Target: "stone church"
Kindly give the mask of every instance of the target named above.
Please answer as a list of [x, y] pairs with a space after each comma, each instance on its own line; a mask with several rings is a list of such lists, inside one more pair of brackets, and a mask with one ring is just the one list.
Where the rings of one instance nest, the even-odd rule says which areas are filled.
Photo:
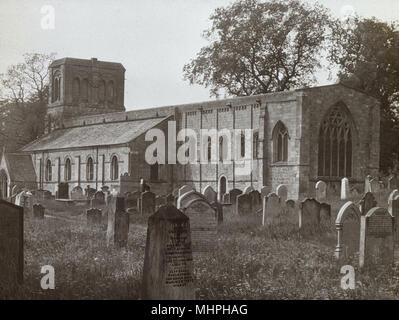
[[[55, 194], [60, 183], [68, 183], [69, 191], [76, 186], [100, 189], [103, 185], [123, 192], [138, 188], [140, 177], [144, 178], [154, 192], [165, 194], [184, 184], [191, 185], [199, 191], [210, 185], [221, 195], [234, 188], [243, 189], [250, 185], [259, 190], [264, 185], [274, 190], [280, 184], [287, 185], [290, 198], [296, 199], [313, 194], [315, 182], [324, 179], [331, 187], [338, 186], [342, 177], [348, 177], [351, 185], [362, 184], [367, 174], [376, 175], [379, 169], [380, 108], [377, 100], [359, 91], [337, 84], [276, 93], [130, 111], [125, 112], [124, 99], [124, 67], [119, 63], [100, 61], [94, 58], [89, 60], [70, 58], [55, 60], [50, 66], [50, 93], [46, 121], [46, 133], [14, 154], [3, 154], [0, 165], [1, 197], [9, 197], [14, 186], [47, 190]], [[145, 150], [152, 142], [145, 139], [146, 131], [156, 128], [164, 132], [167, 141], [181, 129], [190, 128], [197, 132], [201, 129], [232, 130], [251, 129], [252, 137], [251, 161], [252, 169], [248, 174], [236, 175], [235, 162], [225, 163], [223, 149], [229, 149], [229, 140], [219, 136], [216, 162], [180, 164], [182, 163], [148, 164], [145, 160]], [[173, 120], [176, 124], [176, 132], [170, 132], [167, 125]], [[241, 150], [245, 150], [246, 140], [242, 140]]]

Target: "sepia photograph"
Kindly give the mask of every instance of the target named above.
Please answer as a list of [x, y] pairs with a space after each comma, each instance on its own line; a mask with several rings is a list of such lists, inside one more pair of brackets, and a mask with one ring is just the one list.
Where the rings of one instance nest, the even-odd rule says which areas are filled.
[[395, 0], [76, 0], [0, 0], [0, 300], [126, 300], [147, 303], [143, 315], [185, 318], [195, 315], [249, 316], [252, 301], [357, 300], [399, 300], [399, 2]]

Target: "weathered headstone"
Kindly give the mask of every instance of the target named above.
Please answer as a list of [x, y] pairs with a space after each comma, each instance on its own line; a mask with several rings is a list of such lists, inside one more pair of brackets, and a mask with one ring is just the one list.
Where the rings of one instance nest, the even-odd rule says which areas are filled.
[[0, 200], [0, 283], [13, 283], [17, 282], [22, 283], [23, 279], [23, 271], [24, 261], [23, 244], [24, 240], [23, 231], [23, 208], [3, 200]]
[[40, 204], [34, 204], [33, 207], [33, 217], [37, 219], [44, 219], [45, 208]]
[[276, 193], [280, 198], [280, 203], [285, 205], [285, 201], [287, 200], [288, 194], [287, 186], [283, 184], [280, 184], [276, 189]]
[[33, 206], [34, 198], [31, 192], [30, 191], [26, 191], [23, 198], [24, 203], [23, 201], [24, 212], [25, 214], [32, 215], [33, 211]]
[[349, 182], [348, 178], [343, 178], [341, 181], [341, 200], [345, 200], [348, 199], [349, 195], [349, 190], [350, 192], [349, 186]]
[[261, 197], [263, 202], [263, 198], [266, 197], [272, 192], [272, 188], [269, 186], [263, 186], [261, 189]]
[[206, 200], [202, 199], [193, 199], [186, 205], [183, 212], [188, 216], [190, 220], [190, 224], [192, 240], [192, 246], [193, 252], [208, 252], [214, 249], [216, 243], [217, 227], [217, 212]]
[[142, 193], [141, 200], [141, 205], [142, 209], [141, 214], [147, 215], [149, 214], [153, 214], [155, 211], [155, 193], [154, 193], [150, 191], [144, 191], [146, 192]]
[[211, 205], [216, 211], [216, 219], [219, 225], [220, 224], [223, 222], [223, 205], [216, 201], [214, 202], [212, 202]]
[[179, 189], [178, 193], [178, 197], [180, 197], [186, 193], [191, 191], [195, 191], [195, 189], [191, 186], [185, 185], [180, 188]]
[[190, 221], [188, 217], [175, 207], [171, 205], [166, 205], [159, 208], [157, 212], [148, 219], [147, 237], [143, 270], [142, 295], [142, 300], [191, 300], [195, 298], [193, 274], [193, 259], [191, 243]]
[[[89, 186], [87, 186], [85, 190], [85, 195], [87, 199], [92, 199], [94, 196], [96, 192], [96, 189], [92, 188]], [[115, 189], [111, 190], [114, 191], [114, 190]]]
[[365, 184], [364, 193], [366, 194], [368, 192], [372, 192], [371, 186], [371, 182], [372, 178], [370, 175], [367, 175], [365, 179]]
[[126, 247], [128, 238], [129, 226], [129, 214], [125, 210], [125, 205], [123, 197], [112, 197], [109, 204], [108, 215], [108, 219], [107, 236], [106, 234], [107, 242], [107, 246], [111, 246], [114, 245], [118, 247]]
[[231, 194], [227, 193], [223, 195], [223, 204], [230, 204], [230, 195]]
[[244, 188], [243, 193], [244, 194], [249, 194], [250, 192], [254, 190], [254, 188], [252, 186], [248, 186]]
[[359, 203], [360, 207], [360, 211], [362, 215], [364, 215], [372, 208], [376, 207], [377, 205], [377, 201], [376, 201], [374, 196], [373, 193], [369, 192], [367, 193], [366, 193], [360, 201]]
[[325, 182], [320, 180], [320, 181], [317, 182], [315, 186], [316, 192], [316, 200], [321, 201], [325, 200], [327, 195], [327, 185]]
[[96, 191], [92, 200], [92, 207], [97, 208], [101, 207], [105, 205], [105, 194], [101, 191]]
[[133, 209], [137, 210], [138, 213], [139, 209], [139, 205], [138, 202], [141, 196], [141, 192], [137, 191], [136, 192], [130, 193], [125, 197], [125, 207], [128, 209]]
[[203, 194], [208, 201], [209, 202], [211, 203], [217, 201], [217, 194], [213, 189], [212, 187], [208, 185], [204, 189]]
[[361, 217], [359, 265], [361, 268], [370, 265], [392, 265], [394, 258], [394, 229], [393, 218], [385, 208], [375, 207], [370, 210], [366, 215]]
[[331, 205], [327, 203], [321, 203], [320, 208], [320, 221], [322, 226], [325, 227], [330, 227], [331, 225]]
[[294, 221], [298, 221], [299, 217], [297, 212], [296, 205], [295, 201], [291, 199], [287, 199], [285, 205], [287, 217]]
[[86, 212], [87, 224], [91, 226], [92, 225], [101, 225], [102, 223], [102, 210], [93, 208], [86, 210]]
[[396, 189], [394, 190], [390, 193], [390, 194], [388, 198], [388, 210], [391, 215], [396, 216], [393, 214], [392, 207], [392, 203], [395, 198], [399, 195], [399, 191]]
[[301, 234], [305, 234], [312, 233], [315, 231], [319, 230], [320, 224], [320, 216], [321, 204], [317, 200], [313, 199], [308, 199], [308, 198], [300, 203], [299, 220], [299, 229]]
[[229, 191], [229, 194], [230, 202], [234, 207], [235, 208], [236, 203], [236, 199], [238, 195], [242, 194], [242, 191], [238, 189], [233, 189]]
[[337, 234], [337, 244], [335, 250], [335, 257], [339, 259], [345, 257], [347, 258], [359, 252], [360, 234], [360, 223], [361, 213], [358, 207], [352, 202], [348, 201], [341, 207], [338, 213], [335, 223]]
[[261, 195], [258, 190], [254, 190], [250, 192], [249, 195], [251, 199], [252, 205], [252, 209], [254, 213], [255, 213], [262, 209]]
[[237, 196], [236, 203], [236, 214], [238, 214], [240, 216], [248, 215], [252, 214], [252, 199], [250, 195], [248, 194], [243, 193], [243, 194]]
[[79, 186], [75, 186], [71, 191], [71, 199], [76, 200], [80, 200], [85, 199], [85, 197], [83, 193], [83, 189]]
[[69, 199], [69, 187], [68, 183], [63, 182], [58, 184], [58, 192], [57, 194], [59, 199]]
[[265, 197], [263, 199], [263, 207], [262, 224], [263, 226], [270, 225], [271, 225], [279, 221], [281, 213], [282, 207], [281, 209], [280, 199], [277, 194], [273, 193], [272, 193]]
[[206, 198], [201, 194], [193, 190], [188, 192], [187, 192], [181, 196], [177, 199], [177, 208], [181, 210], [183, 210], [191, 200], [197, 199], [201, 199], [206, 200]]

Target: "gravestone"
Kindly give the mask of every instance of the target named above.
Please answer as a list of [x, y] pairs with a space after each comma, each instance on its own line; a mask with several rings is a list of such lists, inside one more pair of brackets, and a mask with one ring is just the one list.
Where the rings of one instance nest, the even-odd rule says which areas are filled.
[[107, 186], [102, 186], [101, 188], [102, 192], [106, 193], [105, 194], [109, 192], [109, 187]]
[[288, 195], [288, 191], [286, 185], [282, 184], [280, 184], [276, 189], [276, 193], [280, 198], [280, 203], [285, 205], [285, 201], [287, 200]]
[[399, 187], [399, 180], [396, 175], [392, 176], [388, 179], [388, 186], [389, 190], [391, 190], [398, 189]]
[[[85, 190], [85, 195], [87, 199], [92, 199], [97, 191], [95, 190], [97, 189], [92, 188], [89, 186], [87, 186]], [[112, 191], [114, 191], [113, 189]]]
[[208, 186], [205, 187], [203, 193], [204, 197], [208, 200], [207, 201], [211, 203], [217, 201], [217, 193], [214, 191], [212, 187], [208, 185]]
[[32, 215], [33, 211], [33, 206], [34, 198], [31, 192], [29, 191], [28, 191], [24, 193], [23, 200], [24, 213], [30, 215]]
[[3, 200], [0, 200], [0, 283], [15, 283], [17, 282], [22, 283], [23, 279], [24, 255], [23, 248], [24, 237], [23, 232], [23, 208]]
[[258, 190], [254, 190], [250, 192], [249, 195], [251, 199], [252, 205], [252, 211], [255, 213], [262, 209], [261, 195]]
[[101, 207], [105, 205], [105, 194], [101, 191], [96, 191], [92, 200], [92, 207], [97, 208]]
[[341, 200], [345, 200], [348, 199], [349, 195], [349, 190], [350, 192], [349, 186], [349, 182], [348, 178], [343, 178], [341, 181]]
[[223, 205], [216, 201], [214, 202], [212, 202], [211, 205], [216, 211], [216, 219], [218, 223], [219, 224], [223, 223]]
[[270, 225], [274, 224], [278, 222], [280, 218], [282, 207], [281, 209], [280, 199], [277, 194], [273, 193], [272, 193], [265, 197], [263, 199], [263, 207], [262, 220], [262, 224], [263, 226]]
[[68, 183], [65, 183], [63, 182], [58, 184], [58, 191], [57, 195], [59, 199], [69, 199], [69, 187]]
[[239, 216], [243, 216], [252, 214], [252, 199], [250, 195], [248, 194], [243, 193], [243, 194], [237, 196], [236, 203], [236, 211], [235, 211]]
[[376, 201], [374, 196], [373, 193], [369, 192], [367, 193], [366, 193], [360, 201], [359, 203], [360, 209], [361, 214], [364, 215], [372, 208], [376, 207], [377, 205], [377, 201]]
[[292, 221], [298, 221], [298, 217], [299, 218], [297, 213], [296, 204], [294, 200], [288, 199], [285, 204], [286, 212], [288, 218]]
[[394, 229], [393, 218], [385, 208], [375, 207], [370, 210], [366, 215], [361, 217], [360, 241], [359, 264], [361, 268], [366, 266], [375, 265], [393, 265], [394, 255]]
[[238, 196], [243, 193], [242, 192], [242, 191], [238, 189], [233, 189], [229, 191], [229, 194], [230, 202], [233, 206], [235, 209], [236, 204], [236, 200], [237, 196]]
[[206, 201], [206, 198], [201, 194], [193, 190], [182, 195], [182, 196], [177, 199], [177, 208], [181, 210], [183, 210], [191, 200], [198, 199], [202, 199]]
[[85, 197], [83, 193], [83, 189], [79, 186], [75, 186], [71, 191], [71, 199], [76, 200], [80, 200], [85, 199]]
[[130, 193], [125, 197], [125, 208], [129, 209], [133, 209], [132, 208], [138, 211], [139, 211], [138, 201], [141, 196], [141, 192], [137, 191], [136, 192]]
[[327, 184], [323, 181], [318, 181], [315, 186], [316, 192], [316, 200], [321, 201], [325, 200], [327, 195]]
[[375, 193], [380, 191], [380, 183], [378, 179], [379, 178], [373, 178], [370, 182], [371, 189], [372, 190], [370, 191]]
[[193, 252], [203, 253], [204, 252], [209, 252], [215, 248], [217, 231], [217, 213], [215, 209], [204, 199], [198, 199], [198, 198], [190, 201], [185, 207], [183, 212], [188, 216], [190, 220], [190, 224], [192, 240], [192, 246]]
[[190, 221], [188, 217], [175, 207], [170, 205], [160, 207], [156, 213], [149, 217], [148, 222], [147, 235], [143, 270], [142, 295], [142, 300], [190, 300], [195, 299], [194, 277], [193, 270], [193, 257], [191, 243]]
[[45, 208], [40, 204], [34, 204], [33, 207], [33, 217], [37, 219], [44, 219]]
[[102, 210], [94, 208], [86, 210], [86, 212], [87, 224], [90, 226], [97, 225], [101, 225], [102, 223]]
[[154, 193], [150, 191], [144, 191], [146, 192], [142, 193], [141, 200], [141, 205], [142, 211], [141, 209], [141, 214], [145, 215], [152, 214], [155, 212], [155, 193]]
[[327, 228], [331, 226], [331, 205], [327, 203], [321, 203], [320, 206], [320, 222], [323, 227]]
[[321, 204], [315, 199], [311, 198], [311, 199], [308, 198], [300, 203], [299, 218], [299, 230], [302, 235], [312, 233], [319, 230], [321, 217], [320, 216]]
[[365, 179], [365, 184], [364, 193], [366, 194], [368, 192], [372, 192], [371, 186], [371, 182], [372, 178], [370, 175], [367, 175]]
[[223, 204], [230, 204], [230, 195], [229, 193], [225, 193], [223, 196]]
[[388, 198], [388, 211], [389, 211], [391, 215], [396, 216], [393, 214], [392, 207], [392, 203], [395, 198], [399, 195], [399, 191], [396, 189], [394, 190], [390, 193], [390, 194]]
[[272, 188], [269, 186], [263, 186], [261, 189], [261, 195], [262, 201], [263, 203], [263, 198], [267, 196], [272, 192]]
[[254, 190], [254, 188], [252, 186], [248, 186], [244, 188], [243, 193], [244, 194], [249, 194], [250, 192]]
[[111, 246], [114, 245], [118, 247], [126, 247], [128, 238], [129, 228], [129, 214], [125, 210], [125, 201], [123, 197], [111, 197], [108, 210], [108, 222], [106, 239], [107, 241], [107, 246]]
[[347, 258], [359, 252], [360, 236], [360, 223], [361, 213], [358, 207], [352, 202], [348, 201], [341, 207], [339, 211], [336, 219], [335, 224], [337, 235], [337, 244], [335, 250], [335, 257], [339, 259], [343, 258]]
[[186, 193], [191, 191], [195, 191], [195, 189], [191, 186], [185, 185], [180, 188], [179, 189], [178, 193], [178, 197], [180, 197]]

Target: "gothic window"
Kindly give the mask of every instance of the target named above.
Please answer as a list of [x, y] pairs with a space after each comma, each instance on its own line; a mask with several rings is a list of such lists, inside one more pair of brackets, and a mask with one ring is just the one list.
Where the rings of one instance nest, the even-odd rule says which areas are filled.
[[118, 160], [116, 156], [113, 156], [111, 162], [111, 180], [118, 180], [119, 176]]
[[52, 165], [50, 159], [48, 159], [46, 163], [45, 176], [46, 181], [52, 181]]
[[158, 181], [159, 179], [159, 167], [157, 161], [156, 163], [151, 165], [150, 168], [150, 181]]
[[222, 161], [223, 161], [224, 157], [223, 151], [224, 152], [223, 148], [224, 140], [223, 142], [223, 137], [221, 137], [223, 136], [219, 137], [219, 160]]
[[259, 137], [258, 132], [255, 132], [253, 136], [253, 159], [257, 159], [258, 157], [258, 147]]
[[104, 102], [106, 94], [105, 89], [106, 91], [106, 87], [105, 82], [104, 80], [101, 80], [99, 84], [98, 93], [98, 99], [100, 102]]
[[211, 137], [208, 137], [207, 144], [207, 157], [209, 163], [211, 160], [211, 150], [212, 144]]
[[88, 79], [83, 79], [82, 83], [81, 94], [82, 101], [87, 102], [88, 100]]
[[113, 102], [114, 100], [115, 92], [114, 83], [111, 79], [108, 83], [107, 88], [107, 98], [108, 102]]
[[334, 106], [325, 117], [321, 124], [319, 136], [318, 163], [318, 175], [321, 177], [334, 177], [339, 178], [352, 176], [352, 136], [351, 123], [347, 111], [342, 108], [342, 106]]
[[93, 181], [94, 177], [94, 167], [93, 160], [90, 156], [87, 161], [86, 168], [86, 175], [87, 181]]
[[80, 95], [80, 80], [79, 78], [75, 78], [73, 81], [73, 85], [72, 92], [73, 101], [75, 102], [79, 101]]
[[274, 162], [287, 162], [288, 160], [288, 140], [289, 138], [288, 131], [285, 125], [280, 121], [278, 121], [274, 129], [273, 130], [273, 158]]
[[64, 171], [64, 177], [65, 181], [70, 181], [71, 179], [71, 162], [69, 158], [67, 158], [65, 162]]
[[243, 131], [242, 130], [240, 139], [241, 141], [241, 150], [240, 148], [241, 157], [244, 158], [245, 156], [245, 135]]

